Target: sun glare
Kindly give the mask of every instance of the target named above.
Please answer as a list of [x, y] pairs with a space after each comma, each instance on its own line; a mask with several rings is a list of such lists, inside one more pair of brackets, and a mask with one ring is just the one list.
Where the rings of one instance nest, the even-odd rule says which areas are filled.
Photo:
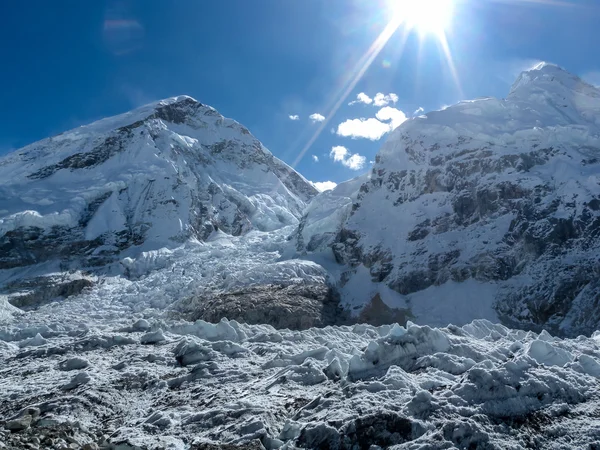
[[411, 30], [415, 30], [421, 34], [434, 34], [441, 37], [449, 27], [452, 21], [454, 10], [454, 0], [389, 0], [394, 14], [395, 21]]

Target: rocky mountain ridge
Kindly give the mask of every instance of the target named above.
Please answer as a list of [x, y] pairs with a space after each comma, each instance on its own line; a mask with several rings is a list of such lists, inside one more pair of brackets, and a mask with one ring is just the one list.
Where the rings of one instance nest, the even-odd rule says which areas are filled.
[[[340, 277], [341, 288], [348, 283], [346, 303], [361, 302], [352, 296], [359, 284], [371, 286], [371, 290], [359, 290], [358, 295], [371, 298], [379, 291], [390, 305], [410, 311], [421, 321], [439, 326], [461, 320], [461, 313], [469, 317], [471, 306], [454, 297], [466, 296], [469, 289], [481, 292], [476, 302], [488, 305], [486, 318], [515, 327], [567, 334], [590, 334], [599, 326], [600, 220], [600, 90], [553, 65], [542, 64], [521, 75], [505, 100], [490, 98], [464, 102], [408, 121], [393, 132], [378, 154], [369, 179], [360, 186], [348, 216], [329, 234], [326, 246], [331, 247], [338, 262], [352, 268]], [[301, 221], [301, 227], [315, 226], [309, 215]], [[306, 237], [298, 245], [309, 253], [316, 249], [306, 244]], [[323, 202], [323, 193], [313, 203]]]
[[[555, 66], [542, 65], [522, 75], [506, 100], [480, 99], [407, 121], [385, 143], [371, 172], [317, 196], [311, 184], [272, 155], [240, 125], [186, 96], [170, 99], [51, 138], [0, 159], [0, 448], [168, 449], [172, 450], [337, 448], [449, 449], [600, 448], [598, 381], [600, 377], [600, 332], [568, 339], [552, 336], [547, 330], [569, 336], [598, 328], [599, 130], [600, 92]], [[493, 321], [528, 329], [511, 329]]]
[[[409, 120], [394, 131], [381, 149], [371, 172], [319, 195], [308, 181], [269, 152], [244, 127], [187, 96], [172, 98], [31, 145], [0, 160], [0, 281], [5, 292], [18, 291], [12, 302], [21, 306], [34, 304], [39, 297], [30, 286], [52, 292], [74, 295], [96, 283], [94, 276], [121, 276], [142, 282], [154, 270], [165, 271], [162, 283], [177, 285], [167, 274], [189, 241], [205, 242], [211, 255], [228, 255], [230, 245], [241, 245], [240, 261], [223, 261], [223, 267], [241, 267], [222, 277], [198, 263], [194, 290], [181, 299], [169, 293], [170, 301], [199, 306], [201, 312], [188, 310], [189, 317], [219, 318], [198, 303], [205, 297], [218, 306], [219, 315], [257, 322], [269, 316], [264, 299], [273, 293], [285, 310], [299, 312], [304, 297], [312, 312], [306, 324], [338, 323], [329, 317], [339, 299], [349, 321], [371, 316], [373, 310], [438, 326], [484, 318], [520, 328], [569, 335], [594, 332], [598, 325], [598, 235], [600, 228], [600, 91], [554, 65], [542, 64], [520, 75], [505, 99], [485, 98], [465, 102]], [[261, 297], [259, 315], [242, 312], [238, 300], [255, 294]], [[278, 272], [281, 262], [290, 261], [283, 274], [299, 284], [291, 288]], [[63, 276], [59, 274], [82, 269], [92, 270], [92, 275]], [[269, 262], [272, 266], [251, 268], [252, 260]], [[265, 234], [235, 241], [231, 239], [255, 232]], [[238, 279], [251, 276], [260, 281], [239, 284]], [[281, 232], [290, 234], [289, 247], [281, 241]], [[277, 323], [292, 323], [278, 316]], [[255, 275], [261, 269], [270, 276]], [[302, 260], [312, 260], [310, 268]]]
[[191, 238], [206, 240], [216, 229], [236, 236], [253, 229], [266, 231], [296, 223], [307, 201], [317, 193], [314, 187], [295, 171], [274, 156], [244, 127], [189, 97], [182, 96], [158, 102], [119, 116], [103, 120], [30, 145], [0, 160], [0, 269], [9, 269], [59, 259], [64, 267], [75, 268], [105, 265], [133, 246], [139, 251], [176, 246]]

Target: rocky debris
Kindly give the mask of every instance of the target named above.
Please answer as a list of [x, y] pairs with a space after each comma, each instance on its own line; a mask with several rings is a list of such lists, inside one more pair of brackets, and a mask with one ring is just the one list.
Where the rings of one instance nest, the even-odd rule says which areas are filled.
[[8, 431], [16, 432], [24, 430], [28, 428], [31, 424], [33, 420], [33, 416], [27, 414], [15, 419], [6, 422], [5, 427]]
[[80, 370], [89, 367], [89, 362], [85, 359], [78, 357], [74, 357], [61, 362], [58, 366], [58, 369], [64, 371]]
[[0, 449], [17, 450], [28, 449], [55, 449], [68, 450], [72, 449], [93, 450], [98, 450], [102, 447], [98, 444], [102, 442], [109, 445], [108, 441], [104, 440], [98, 435], [88, 430], [84, 429], [77, 423], [52, 421], [44, 421], [34, 422], [28, 427], [17, 432], [3, 434], [0, 428]]
[[188, 312], [190, 320], [204, 320], [208, 322], [217, 323], [223, 318], [249, 324], [268, 324], [278, 329], [284, 328], [298, 330], [337, 324], [349, 323], [348, 314], [339, 306], [339, 298], [334, 289], [324, 284], [293, 284], [288, 286], [272, 285], [264, 285], [254, 286], [220, 294], [216, 294], [209, 297], [196, 297], [188, 299], [180, 304], [181, 309]]
[[61, 387], [61, 389], [66, 390], [71, 390], [88, 383], [91, 381], [91, 376], [86, 372], [81, 372], [74, 376], [73, 376], [69, 382]]
[[140, 342], [143, 344], [155, 344], [160, 343], [166, 341], [166, 337], [165, 337], [163, 332], [162, 329], [158, 329], [157, 331], [151, 332], [145, 334], [140, 338]]
[[86, 289], [93, 287], [95, 283], [93, 277], [87, 276], [79, 272], [71, 273], [67, 272], [62, 274], [56, 274], [32, 278], [24, 278], [4, 285], [3, 290], [8, 296], [9, 302], [13, 305], [20, 308], [35, 308], [58, 298], [67, 298], [81, 293]]
[[380, 294], [376, 294], [366, 306], [362, 310], [357, 320], [357, 323], [365, 323], [376, 326], [396, 323], [404, 326], [412, 316], [409, 310], [398, 309], [387, 306], [382, 300]]
[[222, 444], [206, 443], [192, 444], [189, 450], [266, 450], [260, 440], [254, 440], [245, 444]]
[[402, 416], [396, 413], [390, 412], [363, 416], [346, 424], [339, 430], [323, 424], [312, 427], [307, 427], [303, 429], [298, 441], [301, 448], [336, 448], [342, 450], [385, 448], [413, 441], [425, 433], [426, 428], [417, 421]]

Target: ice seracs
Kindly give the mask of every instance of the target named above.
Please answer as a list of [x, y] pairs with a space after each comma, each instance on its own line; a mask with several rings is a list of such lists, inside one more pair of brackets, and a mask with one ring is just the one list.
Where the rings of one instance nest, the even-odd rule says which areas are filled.
[[[81, 445], [187, 449], [213, 445], [244, 445], [248, 448], [332, 448], [349, 449], [358, 447], [435, 448], [584, 448], [598, 439], [597, 389], [600, 348], [596, 338], [560, 339], [547, 334], [512, 330], [488, 321], [475, 321], [463, 327], [432, 328], [413, 324], [316, 328], [303, 331], [278, 330], [266, 325], [247, 325], [225, 320], [217, 324], [170, 322], [162, 333], [166, 340], [159, 345], [144, 345], [139, 341], [144, 331], [104, 331], [93, 327], [86, 333], [73, 334], [68, 322], [44, 346], [33, 349], [14, 346], [0, 353], [3, 375], [0, 379], [0, 398], [6, 401], [0, 435], [3, 443], [18, 447], [37, 439], [74, 439]], [[84, 354], [89, 365], [75, 374], [62, 371], [63, 354], [76, 351]]]

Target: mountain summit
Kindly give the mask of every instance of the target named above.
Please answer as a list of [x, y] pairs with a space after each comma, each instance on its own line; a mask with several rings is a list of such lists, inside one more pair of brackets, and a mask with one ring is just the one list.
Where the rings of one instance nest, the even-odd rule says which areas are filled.
[[[488, 98], [465, 102], [407, 121], [394, 131], [379, 153], [368, 181], [362, 184], [347, 218], [337, 227], [335, 238], [328, 241], [339, 262], [352, 268], [340, 278], [345, 302], [351, 308], [378, 294], [387, 304], [404, 310], [418, 320], [436, 325], [459, 324], [481, 317], [528, 329], [546, 329], [565, 334], [592, 333], [600, 323], [598, 311], [600, 228], [600, 91], [554, 65], [542, 64], [520, 76], [506, 99]], [[304, 229], [314, 228], [308, 216], [301, 224]], [[303, 236], [303, 242], [319, 242], [315, 237]], [[318, 196], [313, 203], [336, 193]]]
[[37, 264], [51, 260], [61, 260], [63, 266], [78, 268], [105, 264], [127, 249], [146, 250], [176, 246], [190, 238], [205, 240], [216, 230], [237, 236], [253, 229], [266, 231], [297, 223], [306, 203], [318, 192], [309, 182], [273, 155], [243, 126], [222, 116], [214, 109], [184, 95], [157, 102], [124, 114], [99, 121], [33, 144], [0, 159], [0, 269]]
[[[220, 242], [200, 256], [197, 249], [184, 256], [202, 296], [186, 294], [183, 303], [193, 316], [213, 320], [223, 317], [291, 325], [269, 313], [274, 286], [285, 290], [296, 283], [312, 287], [291, 290], [281, 304], [310, 305], [317, 324], [334, 323], [338, 299], [351, 321], [383, 322], [412, 320], [437, 326], [462, 325], [480, 317], [519, 328], [550, 331], [566, 335], [593, 332], [600, 324], [598, 311], [600, 230], [600, 91], [555, 65], [540, 64], [520, 75], [505, 99], [487, 98], [467, 101], [408, 120], [395, 130], [381, 149], [370, 173], [318, 195], [312, 184], [272, 154], [241, 125], [187, 96], [168, 99], [46, 139], [0, 159], [0, 283], [17, 282], [24, 267], [34, 274], [79, 269], [96, 271], [111, 266], [134, 278], [171, 266], [190, 242]], [[162, 297], [174, 303], [185, 290], [181, 280], [159, 270]], [[261, 313], [252, 315], [238, 304], [242, 295], [246, 302], [260, 302]], [[219, 263], [217, 272], [207, 267], [213, 250]], [[19, 290], [30, 288], [19, 281]]]
[[[599, 91], [554, 66], [541, 66], [523, 74], [507, 98], [468, 101], [409, 120], [394, 131], [377, 156], [371, 172], [318, 195], [310, 183], [266, 150], [244, 127], [188, 97], [172, 98], [44, 140], [0, 159], [0, 446], [11, 448], [213, 449], [500, 448], [597, 448], [600, 360], [600, 297], [600, 162]], [[564, 340], [547, 332], [569, 336], [592, 334]]]

